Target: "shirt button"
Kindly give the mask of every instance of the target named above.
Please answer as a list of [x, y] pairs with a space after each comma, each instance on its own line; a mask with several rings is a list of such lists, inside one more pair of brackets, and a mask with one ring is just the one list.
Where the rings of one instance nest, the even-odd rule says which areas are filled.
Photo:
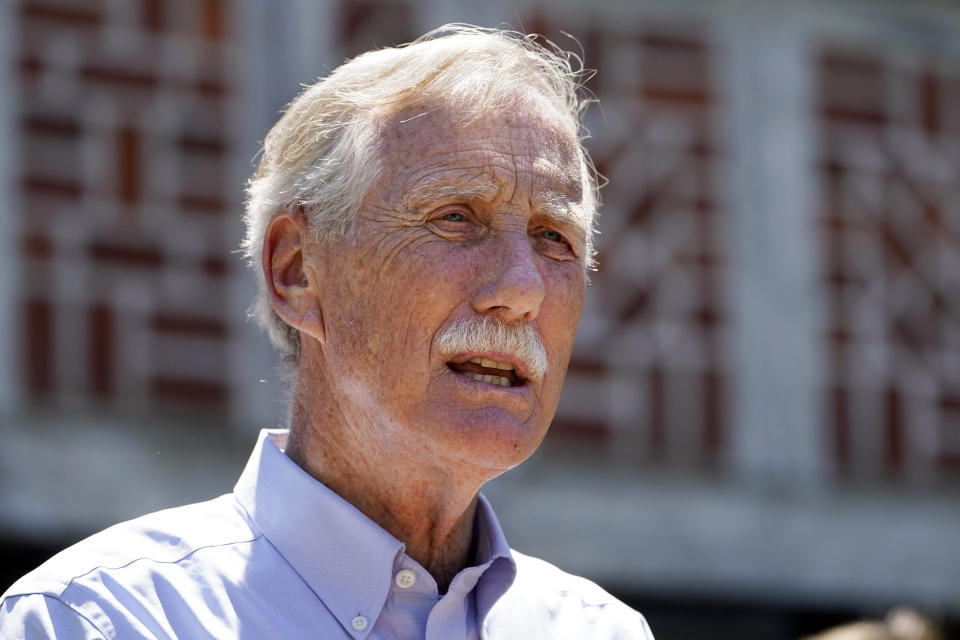
[[398, 572], [395, 577], [395, 583], [401, 588], [406, 589], [412, 587], [415, 583], [417, 578], [415, 573], [411, 570], [407, 569], [403, 569]]
[[353, 629], [358, 632], [362, 632], [366, 630], [368, 625], [367, 619], [363, 616], [358, 616], [352, 619], [351, 624]]

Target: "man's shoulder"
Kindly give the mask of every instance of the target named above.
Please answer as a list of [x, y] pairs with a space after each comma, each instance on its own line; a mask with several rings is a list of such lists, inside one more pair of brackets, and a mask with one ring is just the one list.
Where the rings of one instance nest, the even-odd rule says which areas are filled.
[[589, 579], [566, 572], [545, 560], [524, 554], [511, 549], [517, 568], [516, 587], [522, 591], [543, 594], [569, 594], [577, 597], [586, 606], [603, 606], [613, 602], [621, 604], [614, 596]]
[[0, 598], [32, 594], [41, 594], [58, 598], [73, 584], [87, 579], [100, 581], [107, 574], [128, 569], [139, 563], [173, 565], [201, 549], [233, 544], [254, 539], [257, 535], [231, 493], [212, 500], [155, 512], [112, 526], [89, 537], [60, 552], [13, 584]]
[[[509, 637], [542, 638], [583, 638], [635, 640], [652, 640], [653, 636], [643, 616], [590, 580], [564, 571], [546, 561], [511, 550], [517, 569], [517, 576], [511, 587], [491, 612], [489, 638], [498, 637], [497, 627], [511, 628]], [[525, 625], [523, 634], [516, 635], [518, 624]]]

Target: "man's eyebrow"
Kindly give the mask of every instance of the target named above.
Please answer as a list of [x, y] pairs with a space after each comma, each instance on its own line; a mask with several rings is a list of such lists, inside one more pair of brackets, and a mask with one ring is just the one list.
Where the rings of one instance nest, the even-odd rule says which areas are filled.
[[586, 235], [589, 228], [589, 223], [584, 217], [580, 207], [567, 195], [561, 192], [550, 190], [546, 190], [536, 193], [535, 204], [545, 217], [556, 223], [572, 226]]
[[499, 195], [499, 188], [495, 183], [481, 179], [459, 179], [453, 180], [441, 177], [426, 180], [419, 183], [407, 192], [404, 201], [406, 206], [411, 209], [415, 209], [435, 201], [459, 198], [471, 200], [493, 200]]

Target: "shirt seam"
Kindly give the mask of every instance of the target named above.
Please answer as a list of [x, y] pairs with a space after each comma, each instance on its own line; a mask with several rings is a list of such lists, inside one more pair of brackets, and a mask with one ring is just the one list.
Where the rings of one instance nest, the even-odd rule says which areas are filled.
[[[58, 596], [41, 592], [30, 592], [26, 593], [18, 594], [17, 598], [33, 595], [38, 595], [45, 599], [49, 599], [57, 602], [61, 605], [69, 610], [83, 620], [99, 634], [102, 639], [106, 640], [108, 634], [80, 610], [63, 600]], [[116, 637], [111, 634], [109, 637]]]
[[239, 544], [248, 544], [256, 541], [263, 537], [262, 532], [260, 534], [250, 539], [244, 540], [238, 540], [222, 543], [203, 545], [192, 549], [181, 556], [171, 560], [163, 560], [146, 556], [138, 557], [118, 566], [99, 565], [92, 568], [83, 573], [73, 577], [66, 584], [60, 596], [50, 596], [58, 599], [76, 582], [98, 571], [114, 571], [127, 568], [139, 562], [144, 561], [152, 562], [158, 564], [177, 564], [196, 553], [203, 550], [215, 548], [226, 547]]

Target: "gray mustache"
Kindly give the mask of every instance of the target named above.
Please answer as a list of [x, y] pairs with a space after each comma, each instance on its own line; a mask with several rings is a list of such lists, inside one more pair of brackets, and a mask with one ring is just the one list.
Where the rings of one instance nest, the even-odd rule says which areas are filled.
[[532, 326], [525, 324], [509, 324], [491, 315], [459, 320], [445, 327], [435, 336], [434, 343], [439, 352], [447, 357], [466, 352], [497, 352], [514, 355], [526, 368], [528, 378], [540, 379], [545, 375], [547, 368], [547, 355], [539, 334]]

